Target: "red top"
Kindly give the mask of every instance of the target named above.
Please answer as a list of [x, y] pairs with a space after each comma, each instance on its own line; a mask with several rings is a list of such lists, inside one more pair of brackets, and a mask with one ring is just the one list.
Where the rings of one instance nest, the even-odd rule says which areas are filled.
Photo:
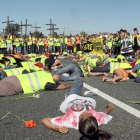
[[134, 62], [130, 63], [131, 66], [135, 66], [135, 64], [137, 61], [137, 60]]
[[34, 65], [37, 66], [40, 68], [43, 68], [43, 64], [42, 63], [38, 63]]
[[51, 54], [44, 54], [44, 57], [45, 55], [48, 59], [49, 58]]

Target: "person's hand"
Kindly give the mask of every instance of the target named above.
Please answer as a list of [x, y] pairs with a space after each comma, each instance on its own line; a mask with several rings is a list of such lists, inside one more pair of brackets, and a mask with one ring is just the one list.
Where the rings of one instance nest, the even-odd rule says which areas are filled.
[[55, 129], [55, 131], [57, 131], [64, 134], [68, 133], [68, 128], [64, 127], [66, 126], [58, 127], [58, 125]]
[[111, 109], [109, 110], [114, 110], [115, 106], [114, 108], [114, 104], [110, 103], [111, 104], [108, 104], [107, 108]]

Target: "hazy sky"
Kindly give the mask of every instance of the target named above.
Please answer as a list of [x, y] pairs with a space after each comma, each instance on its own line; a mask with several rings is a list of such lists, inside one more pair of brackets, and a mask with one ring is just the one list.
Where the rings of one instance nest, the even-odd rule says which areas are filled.
[[[10, 19], [11, 20], [15, 20], [15, 23], [20, 23], [21, 19], [23, 24], [24, 22], [25, 24], [25, 20], [28, 19], [28, 23], [33, 25], [34, 27], [36, 21], [38, 26], [42, 27], [37, 31], [41, 31], [46, 35], [50, 34], [48, 33], [50, 32], [46, 30], [50, 27], [44, 24], [46, 24], [50, 22], [50, 18], [54, 22], [52, 23], [57, 24], [56, 28], [59, 28], [58, 33], [62, 33], [62, 27], [66, 27], [66, 33], [67, 35], [80, 33], [80, 31], [84, 31], [90, 34], [102, 32], [115, 32], [121, 29], [122, 28], [126, 29], [130, 32], [132, 33], [133, 28], [136, 27], [139, 29], [140, 25], [140, 0], [3, 0], [5, 1], [0, 0], [2, 1], [0, 5], [0, 31], [2, 31], [6, 26], [6, 24], [2, 24], [2, 22], [7, 20], [7, 15], [9, 15]], [[35, 29], [28, 27], [28, 34], [30, 30], [32, 33]], [[24, 27], [23, 32], [24, 33], [25, 32], [25, 28]]]

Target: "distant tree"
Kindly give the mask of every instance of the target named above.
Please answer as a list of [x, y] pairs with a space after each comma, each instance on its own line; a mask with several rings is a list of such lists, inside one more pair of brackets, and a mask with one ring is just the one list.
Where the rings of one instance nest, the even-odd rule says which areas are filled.
[[38, 38], [41, 34], [42, 33], [38, 31], [34, 31], [33, 34], [33, 36]]
[[82, 31], [79, 33], [84, 35], [84, 37], [86, 37], [87, 33], [83, 31]]
[[56, 36], [57, 37], [58, 36], [57, 32], [54, 32], [54, 38]]
[[9, 24], [9, 26], [6, 26], [5, 33], [7, 36], [10, 32], [12, 35], [18, 36], [18, 35], [20, 31], [20, 27], [18, 23], [14, 24], [10, 23], [12, 24]]

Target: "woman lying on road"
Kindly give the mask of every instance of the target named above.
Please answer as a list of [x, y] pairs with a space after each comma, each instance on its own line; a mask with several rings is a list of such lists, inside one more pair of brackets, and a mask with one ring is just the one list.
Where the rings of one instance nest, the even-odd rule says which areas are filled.
[[68, 128], [73, 128], [79, 130], [82, 135], [80, 139], [83, 140], [107, 140], [111, 138], [111, 136], [108, 132], [100, 130], [99, 130], [98, 126], [102, 125], [103, 124], [107, 124], [112, 118], [112, 116], [108, 115], [114, 108], [114, 106], [113, 104], [109, 104], [107, 108], [102, 112], [96, 112], [95, 110], [96, 102], [93, 97], [93, 95], [97, 95], [98, 89], [94, 89], [91, 91], [85, 92], [84, 95], [86, 97], [82, 97], [81, 95], [83, 84], [83, 79], [81, 78], [77, 78], [73, 84], [69, 91], [66, 95], [66, 99], [64, 100], [60, 106], [60, 111], [64, 113], [65, 113], [65, 115], [54, 118], [43, 118], [41, 122], [49, 129], [60, 132], [61, 133], [68, 133]]

